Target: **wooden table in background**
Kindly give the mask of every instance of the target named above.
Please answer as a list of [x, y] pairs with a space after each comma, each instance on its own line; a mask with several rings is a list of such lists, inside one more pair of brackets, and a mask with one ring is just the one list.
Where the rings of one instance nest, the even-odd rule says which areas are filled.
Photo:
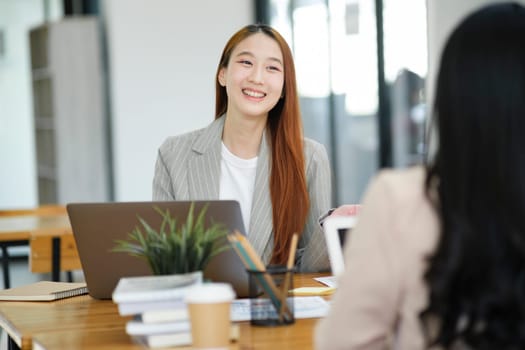
[[[0, 244], [4, 250], [9, 246], [30, 244], [29, 268], [31, 272], [52, 272], [52, 280], [59, 280], [59, 274], [61, 270], [66, 271], [76, 270], [81, 268], [74, 240], [70, 223], [67, 214], [53, 215], [45, 215], [36, 214], [32, 215], [25, 215], [0, 217]], [[9, 262], [7, 254], [4, 254], [2, 263], [4, 274], [4, 285], [9, 286]]]
[[[132, 317], [123, 317], [118, 314], [117, 305], [110, 300], [97, 300], [85, 295], [77, 297], [51, 302], [0, 302], [0, 325], [9, 335], [14, 343], [22, 349], [108, 349], [118, 350], [145, 349], [142, 345], [134, 344], [125, 331], [125, 324]], [[257, 349], [296, 349], [307, 350], [312, 349], [312, 335], [317, 319], [297, 319], [294, 325], [274, 327], [251, 326], [249, 322], [240, 322], [240, 339], [230, 345], [230, 349], [244, 350]], [[294, 287], [309, 286], [321, 286], [313, 278], [321, 274], [299, 274], [294, 277]], [[176, 349], [191, 349], [191, 347], [177, 347]]]

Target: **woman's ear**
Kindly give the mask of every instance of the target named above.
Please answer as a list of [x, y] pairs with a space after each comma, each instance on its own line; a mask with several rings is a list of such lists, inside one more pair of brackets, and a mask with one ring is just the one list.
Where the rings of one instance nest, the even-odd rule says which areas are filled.
[[226, 67], [225, 69], [224, 67], [220, 69], [218, 76], [218, 81], [220, 85], [224, 87], [226, 86], [226, 82], [225, 73]]

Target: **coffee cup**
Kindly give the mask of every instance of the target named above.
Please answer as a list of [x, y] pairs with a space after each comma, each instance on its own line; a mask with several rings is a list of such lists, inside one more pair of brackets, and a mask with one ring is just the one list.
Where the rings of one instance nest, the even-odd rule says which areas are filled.
[[231, 326], [230, 315], [231, 302], [235, 298], [235, 294], [230, 284], [224, 283], [206, 283], [193, 287], [189, 292], [186, 297], [191, 324], [191, 331], [193, 348], [200, 349], [212, 349], [228, 348], [230, 340], [230, 330]]

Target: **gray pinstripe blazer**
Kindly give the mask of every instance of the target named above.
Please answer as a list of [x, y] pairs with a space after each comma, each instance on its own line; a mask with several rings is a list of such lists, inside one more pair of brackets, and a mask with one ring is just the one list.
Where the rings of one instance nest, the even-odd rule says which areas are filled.
[[[159, 148], [153, 183], [153, 200], [202, 200], [219, 198], [219, 191], [221, 152], [221, 139], [225, 116], [212, 122], [208, 127], [177, 136], [167, 138]], [[305, 139], [304, 146], [308, 192], [310, 199], [310, 208], [306, 225], [297, 249], [297, 269], [302, 272], [316, 272], [330, 269], [324, 236], [317, 219], [331, 207], [331, 179], [329, 162], [324, 146], [310, 139]], [[273, 247], [272, 209], [269, 188], [269, 151], [266, 137], [263, 137], [259, 152], [248, 237], [258, 254], [262, 257], [265, 264], [269, 262]]]

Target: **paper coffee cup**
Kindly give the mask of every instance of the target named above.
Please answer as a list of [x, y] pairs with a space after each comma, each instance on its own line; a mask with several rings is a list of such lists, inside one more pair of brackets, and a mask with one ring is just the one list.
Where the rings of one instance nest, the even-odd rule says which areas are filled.
[[186, 297], [191, 323], [192, 342], [193, 348], [206, 349], [212, 349], [228, 348], [230, 340], [230, 310], [231, 302], [234, 298], [235, 294], [230, 284], [224, 283], [206, 283], [201, 285], [196, 286], [189, 291]]

